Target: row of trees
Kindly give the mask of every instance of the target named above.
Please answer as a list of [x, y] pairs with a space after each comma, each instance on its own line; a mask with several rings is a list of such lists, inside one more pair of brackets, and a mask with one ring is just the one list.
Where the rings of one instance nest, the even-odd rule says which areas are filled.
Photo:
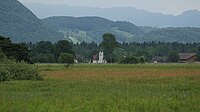
[[[76, 58], [81, 62], [89, 62], [84, 60], [84, 59], [91, 60], [93, 55], [97, 54], [100, 51], [104, 51], [105, 56], [104, 56], [108, 63], [115, 63], [120, 61], [124, 56], [127, 57], [132, 56], [139, 57], [143, 56], [144, 57], [146, 61], [151, 61], [151, 60], [154, 56], [167, 57], [168, 57], [168, 61], [173, 62], [177, 62], [178, 58], [178, 53], [193, 52], [198, 53], [199, 60], [200, 58], [200, 43], [179, 43], [175, 42], [171, 43], [153, 42], [145, 43], [118, 43], [114, 35], [109, 33], [107, 33], [102, 36], [103, 41], [98, 45], [98, 44], [94, 42], [90, 43], [83, 42], [81, 43], [74, 44], [66, 40], [62, 40], [57, 42], [58, 43], [52, 43], [49, 41], [41, 41], [37, 43], [34, 44], [30, 43], [27, 44], [23, 43], [16, 44], [12, 43], [10, 39], [8, 38], [0, 37], [0, 47], [4, 53], [8, 58], [18, 60], [16, 61], [21, 61], [23, 60], [30, 63], [53, 63], [62, 62], [64, 63], [63, 59], [61, 59], [61, 54], [68, 53], [68, 55], [72, 55], [70, 57]], [[63, 54], [62, 57], [64, 57]]]
[[179, 43], [175, 42], [171, 43], [156, 42], [132, 43], [124, 43], [126, 42], [121, 43], [117, 42], [117, 41], [114, 35], [110, 33], [105, 33], [102, 37], [103, 41], [98, 45], [98, 44], [94, 42], [90, 43], [83, 42], [75, 44], [71, 43], [66, 40], [62, 40], [55, 43], [54, 44], [48, 41], [41, 41], [35, 44], [29, 43], [28, 45], [30, 49], [30, 60], [35, 63], [37, 62], [42, 63], [51, 63], [60, 62], [59, 58], [63, 53], [67, 53], [71, 54], [79, 60], [79, 62], [89, 62], [84, 60], [84, 59], [91, 60], [93, 55], [97, 54], [100, 51], [104, 51], [105, 56], [104, 56], [108, 63], [112, 63], [121, 62], [119, 61], [125, 57], [144, 57], [145, 61], [151, 61], [153, 57], [158, 56], [163, 57], [167, 57], [169, 62], [177, 62], [178, 58], [178, 53], [189, 53], [200, 52], [200, 43]]
[[200, 47], [200, 43], [179, 43], [175, 42], [171, 43], [155, 42], [150, 42], [148, 43], [123, 43], [119, 44], [121, 48], [125, 50], [127, 52], [129, 52], [129, 54], [137, 56], [144, 56], [149, 62], [154, 56], [167, 57], [171, 54], [171, 53], [176, 52], [176, 54], [179, 53], [196, 53], [200, 50], [197, 49]]
[[159, 42], [143, 43], [118, 43], [116, 40], [114, 35], [109, 33], [107, 33], [102, 36], [103, 40], [101, 44], [100, 42], [99, 49], [104, 51], [106, 55], [105, 58], [109, 63], [117, 62], [122, 63], [143, 63], [146, 57], [146, 61], [151, 61], [152, 58], [156, 56], [165, 57], [167, 62], [177, 62], [179, 61], [179, 57], [178, 53], [193, 52], [198, 52], [198, 59], [200, 59], [200, 43], [188, 43], [186, 44], [174, 42], [172, 43], [163, 43]]
[[17, 62], [21, 62], [24, 61], [27, 63], [38, 63], [36, 62], [43, 63], [52, 63], [57, 62], [62, 63], [66, 63], [65, 66], [69, 66], [69, 64], [74, 62], [75, 53], [73, 52], [72, 47], [72, 43], [69, 42], [65, 40], [58, 41], [57, 43], [53, 44], [51, 42], [47, 41], [40, 41], [40, 42], [35, 44], [29, 43], [28, 44], [22, 43], [17, 43], [19, 44], [12, 43], [10, 39], [0, 36], [0, 47], [1, 51], [8, 59], [13, 60]]
[[[62, 57], [69, 54], [73, 56], [74, 58], [75, 54], [74, 51], [72, 49], [72, 43], [68, 42], [70, 41], [65, 40], [61, 40], [61, 41], [56, 42], [58, 43], [53, 44], [49, 41], [41, 41], [35, 44], [29, 43], [28, 45], [30, 49], [30, 58], [31, 62], [36, 63], [50, 63], [63, 62]], [[64, 53], [68, 53], [68, 54], [64, 54]]]
[[25, 61], [30, 63], [31, 61], [30, 62], [29, 52], [28, 48], [25, 43], [20, 43], [18, 44], [12, 43], [10, 39], [8, 38], [7, 38], [0, 36], [0, 47], [2, 51], [6, 56], [7, 58], [16, 60], [17, 61]]
[[29, 59], [28, 52], [28, 47], [25, 46], [25, 44], [13, 44], [9, 39], [9, 38], [0, 37], [0, 83], [1, 81], [18, 80], [41, 80], [43, 79], [41, 75], [40, 76], [39, 71], [37, 67], [31, 64], [26, 63], [30, 61]]

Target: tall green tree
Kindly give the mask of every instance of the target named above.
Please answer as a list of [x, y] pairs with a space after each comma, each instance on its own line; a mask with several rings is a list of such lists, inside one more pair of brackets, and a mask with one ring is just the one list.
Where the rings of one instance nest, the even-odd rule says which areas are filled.
[[30, 62], [29, 52], [28, 47], [26, 44], [22, 43], [17, 44], [10, 42], [12, 41], [8, 38], [2, 37], [0, 35], [0, 47], [5, 55], [6, 55], [7, 58], [11, 58], [16, 60], [17, 61], [23, 61]]
[[55, 49], [54, 45], [49, 41], [40, 41], [37, 45], [37, 53], [41, 53], [45, 54], [50, 53], [54, 53]]
[[102, 48], [105, 52], [109, 53], [112, 53], [114, 51], [118, 44], [116, 40], [115, 35], [114, 35], [111, 33], [106, 33], [102, 36], [103, 40], [101, 44], [100, 42], [100, 46], [99, 44], [100, 48]]
[[171, 51], [168, 56], [167, 59], [168, 57], [168, 62], [172, 62], [175, 63], [179, 62], [179, 57], [178, 52], [174, 51]]
[[1, 49], [0, 47], [0, 61], [3, 61], [6, 57], [2, 50]]
[[200, 60], [200, 46], [198, 46], [197, 59], [199, 62]]
[[74, 56], [71, 54], [67, 53], [63, 53], [59, 56], [58, 61], [59, 63], [63, 63], [65, 67], [69, 67], [70, 65], [74, 63]]
[[120, 64], [138, 64], [140, 61], [138, 57], [132, 56], [125, 56], [127, 57], [122, 57], [119, 61]]
[[41, 41], [37, 43], [34, 45], [30, 45], [29, 43], [29, 45], [31, 49], [30, 55], [31, 57], [31, 61], [34, 63], [38, 62], [39, 63], [51, 63], [56, 62], [54, 59], [54, 54], [56, 50], [55, 51], [55, 46], [49, 41]]
[[112, 63], [114, 59], [113, 54], [112, 54], [116, 47], [117, 49], [118, 45], [118, 42], [116, 40], [115, 35], [114, 35], [111, 33], [106, 33], [102, 36], [103, 40], [101, 44], [100, 42], [99, 48], [100, 46], [100, 49], [104, 51], [105, 55], [105, 59], [106, 59], [108, 63]]
[[140, 63], [143, 64], [145, 63], [145, 59], [144, 56], [141, 56], [138, 58]]
[[72, 49], [72, 46], [70, 42], [66, 40], [62, 40], [58, 41], [55, 45], [56, 52], [55, 53], [55, 59], [58, 60], [58, 59], [60, 55], [60, 54], [65, 53], [69, 53], [75, 55]]

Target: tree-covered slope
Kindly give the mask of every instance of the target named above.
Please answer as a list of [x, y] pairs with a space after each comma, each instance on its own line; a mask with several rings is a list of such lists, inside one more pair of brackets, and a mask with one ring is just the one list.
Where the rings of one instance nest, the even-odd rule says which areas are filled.
[[77, 17], [79, 18], [71, 17], [66, 17], [60, 16], [62, 17], [51, 17], [44, 19], [43, 18], [43, 23], [48, 27], [53, 28], [58, 31], [64, 33], [65, 37], [73, 41], [76, 40], [76, 42], [86, 41], [87, 42], [93, 42], [91, 41], [100, 42], [101, 40], [101, 36], [105, 33], [109, 32], [115, 34], [118, 41], [132, 41], [131, 38], [134, 39], [134, 38], [137, 40], [139, 36], [137, 36], [143, 33], [143, 32], [140, 28], [133, 24], [132, 23], [119, 21], [115, 22], [103, 18], [97, 17]]
[[200, 28], [184, 27], [172, 28], [174, 27], [168, 27], [170, 28], [165, 28], [153, 30], [148, 33], [147, 32], [144, 36], [146, 41], [153, 41], [168, 42], [172, 42], [187, 43], [200, 42]]
[[12, 41], [17, 42], [30, 42], [28, 41], [36, 42], [42, 40], [46, 40], [55, 41], [59, 40], [63, 38], [63, 35], [49, 28], [46, 28], [40, 20], [28, 9], [22, 4], [16, 0], [0, 0], [0, 35], [3, 36], [10, 37]]
[[46, 26], [63, 33], [67, 39], [72, 41], [75, 42], [81, 42], [83, 41], [90, 42], [94, 41], [100, 43], [102, 38], [101, 37], [102, 35], [107, 32], [112, 33], [116, 36], [117, 40], [121, 42], [149, 42], [153, 41], [168, 42], [178, 42], [182, 43], [193, 42], [200, 42], [200, 28], [184, 27], [172, 28], [174, 27], [165, 28], [143, 27], [139, 27], [131, 23], [122, 21], [118, 21], [116, 22], [108, 20], [103, 18], [97, 17], [77, 17], [79, 18], [71, 17], [66, 17], [60, 16], [62, 17], [50, 17], [42, 20]]

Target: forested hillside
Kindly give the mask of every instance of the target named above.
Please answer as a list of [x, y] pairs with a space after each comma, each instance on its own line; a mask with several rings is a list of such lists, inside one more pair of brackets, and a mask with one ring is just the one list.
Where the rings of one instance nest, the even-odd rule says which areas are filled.
[[0, 0], [0, 35], [3, 36], [10, 37], [12, 41], [17, 42], [22, 42], [22, 41], [26, 42], [30, 41], [35, 42], [43, 40], [49, 40], [54, 42], [63, 38], [63, 35], [49, 28], [46, 28], [40, 20], [28, 9], [22, 4], [16, 0]]
[[81, 42], [83, 41], [90, 42], [94, 41], [98, 43], [102, 40], [101, 39], [102, 34], [109, 32], [115, 34], [118, 41], [121, 42], [149, 42], [153, 41], [168, 42], [177, 42], [181, 43], [200, 42], [200, 28], [184, 27], [172, 28], [174, 27], [165, 28], [143, 27], [139, 27], [133, 24], [128, 22], [118, 21], [116, 22], [108, 20], [103, 18], [97, 17], [77, 17], [79, 18], [71, 17], [50, 17], [42, 20], [45, 24], [45, 25], [51, 28], [53, 28], [59, 32], [62, 32], [68, 40], [75, 42]]
[[138, 34], [142, 34], [143, 32], [140, 28], [135, 25], [128, 22], [114, 22], [103, 18], [97, 17], [82, 17], [78, 18], [72, 17], [48, 17], [50, 18], [43, 19], [43, 21], [45, 25], [58, 31], [63, 33], [65, 36], [67, 38], [72, 41], [77, 42], [81, 42], [83, 41], [90, 42], [94, 41], [99, 43], [101, 40], [102, 33], [103, 34], [107, 32], [110, 32], [116, 35], [118, 41], [133, 41], [133, 40], [137, 41], [139, 38], [138, 39]]

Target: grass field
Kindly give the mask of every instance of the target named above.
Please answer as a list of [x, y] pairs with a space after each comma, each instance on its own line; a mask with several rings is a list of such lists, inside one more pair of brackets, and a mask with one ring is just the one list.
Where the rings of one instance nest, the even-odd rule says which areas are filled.
[[152, 65], [154, 64], [136, 65], [89, 65], [72, 65], [69, 69], [65, 69], [62, 65], [47, 65], [38, 65], [41, 72], [45, 79], [42, 81], [20, 81], [0, 82], [0, 112], [200, 112], [200, 64], [160, 64]]

